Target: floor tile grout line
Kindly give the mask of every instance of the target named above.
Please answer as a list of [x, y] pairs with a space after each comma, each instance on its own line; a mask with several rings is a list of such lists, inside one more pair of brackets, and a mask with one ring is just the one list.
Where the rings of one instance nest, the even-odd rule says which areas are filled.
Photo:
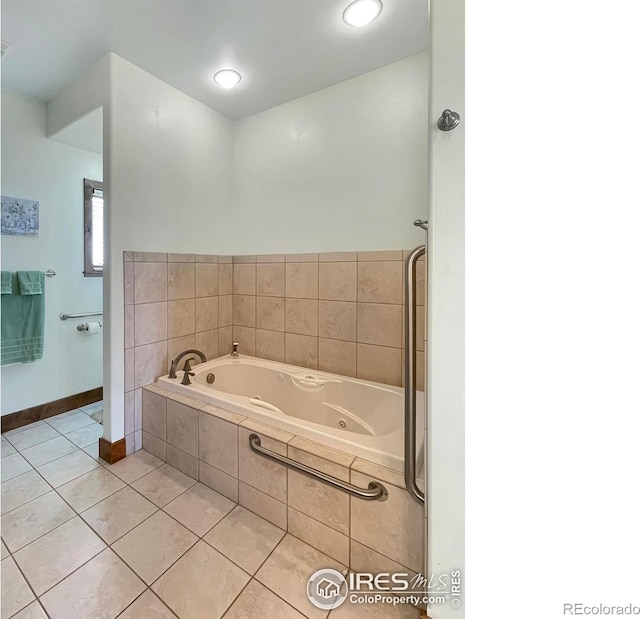
[[[191, 531], [183, 524], [169, 513], [165, 512], [164, 508], [166, 507], [193, 487], [199, 481], [194, 479], [194, 483], [190, 485], [191, 486], [175, 497], [165, 505], [163, 507], [159, 507], [154, 504], [156, 510], [150, 515], [122, 536], [116, 540], [109, 544], [95, 532], [98, 536], [100, 540], [106, 544], [106, 547], [81, 565], [55, 585], [56, 586], [62, 582], [72, 574], [79, 569], [85, 565], [106, 550], [106, 548], [110, 548], [123, 562], [145, 585], [145, 590], [130, 603], [122, 612], [123, 612], [141, 596], [147, 589], [151, 589], [154, 594], [156, 593], [150, 588], [154, 584], [170, 569], [188, 552], [197, 544], [197, 541], [193, 544], [183, 553], [165, 570], [150, 584], [152, 585], [147, 585], [145, 581], [141, 579], [139, 574], [129, 565], [124, 560], [112, 547], [115, 543], [127, 534], [142, 524], [146, 520], [150, 518], [154, 515], [161, 511], [163, 512], [178, 524], [188, 530], [196, 537], [198, 541], [203, 541], [210, 547], [214, 550], [219, 553], [228, 560], [235, 565], [245, 573], [247, 573], [245, 569], [238, 565], [231, 559], [218, 549], [214, 547], [205, 540], [204, 541], [204, 537], [209, 534], [212, 530], [222, 522], [238, 507], [242, 507], [243, 509], [247, 509], [250, 513], [251, 511], [235, 502], [236, 501], [231, 501], [236, 504], [214, 525], [210, 528], [201, 536]], [[266, 585], [255, 578], [255, 575], [248, 574], [249, 580], [245, 586], [236, 597], [228, 608], [226, 609], [224, 614], [226, 614], [251, 581], [251, 580], [255, 580], [265, 587], [285, 603], [293, 608], [300, 613], [300, 611], [294, 607], [285, 599], [280, 597], [277, 593], [273, 591]], [[128, 483], [118, 478], [125, 484], [124, 487], [118, 490], [91, 506], [87, 508], [81, 512], [79, 512], [70, 506], [74, 513], [81, 517], [82, 521], [87, 524], [92, 531], [95, 530], [83, 519], [81, 514], [89, 509], [94, 506], [110, 497], [117, 492], [124, 489], [126, 486], [130, 487], [138, 494], [144, 498], [148, 501], [148, 498], [143, 495], [139, 491], [134, 488]], [[260, 570], [279, 546], [286, 537], [288, 535], [292, 535], [293, 538], [300, 539], [285, 530], [279, 529], [284, 532], [282, 537], [261, 563], [255, 571], [255, 574]], [[165, 462], [148, 473], [131, 482], [134, 483], [140, 479], [144, 477], [155, 470], [159, 469]], [[303, 540], [299, 540], [300, 542], [308, 545], [313, 548], [313, 547]], [[314, 549], [322, 554], [326, 554], [318, 549]], [[163, 601], [161, 602], [166, 603], [161, 596], [157, 596]], [[262, 518], [259, 514], [255, 514], [260, 518]], [[53, 588], [52, 586], [47, 592]], [[38, 596], [35, 598], [39, 600]], [[9, 551], [10, 555], [13, 554]]]

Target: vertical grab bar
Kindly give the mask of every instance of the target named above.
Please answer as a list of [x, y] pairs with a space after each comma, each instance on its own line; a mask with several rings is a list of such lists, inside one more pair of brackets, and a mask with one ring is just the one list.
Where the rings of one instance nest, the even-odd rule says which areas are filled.
[[412, 497], [421, 504], [425, 504], [425, 495], [416, 483], [416, 343], [415, 339], [416, 331], [416, 268], [418, 259], [426, 253], [426, 246], [418, 246], [408, 255], [405, 264], [405, 385], [404, 468], [406, 488]]

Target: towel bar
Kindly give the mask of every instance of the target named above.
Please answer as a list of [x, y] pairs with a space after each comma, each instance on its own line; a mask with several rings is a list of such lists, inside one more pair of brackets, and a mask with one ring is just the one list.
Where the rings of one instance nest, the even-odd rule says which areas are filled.
[[71, 314], [61, 313], [59, 317], [64, 321], [68, 319], [73, 319], [86, 317], [99, 316], [103, 315], [103, 312], [99, 311], [101, 312], [81, 313], [75, 314]]

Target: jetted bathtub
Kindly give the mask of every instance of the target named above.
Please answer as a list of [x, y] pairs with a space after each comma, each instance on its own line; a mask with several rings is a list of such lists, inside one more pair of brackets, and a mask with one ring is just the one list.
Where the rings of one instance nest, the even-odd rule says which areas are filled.
[[[193, 367], [192, 385], [182, 385], [183, 372], [178, 370], [176, 379], [169, 379], [166, 374], [157, 381], [161, 386], [291, 433], [399, 471], [403, 471], [404, 453], [404, 391], [400, 388], [242, 355], [238, 357], [225, 356]], [[418, 438], [417, 461], [419, 469], [423, 458], [422, 443], [424, 428], [419, 420], [416, 432]], [[424, 392], [417, 392], [417, 410], [424, 410]]]

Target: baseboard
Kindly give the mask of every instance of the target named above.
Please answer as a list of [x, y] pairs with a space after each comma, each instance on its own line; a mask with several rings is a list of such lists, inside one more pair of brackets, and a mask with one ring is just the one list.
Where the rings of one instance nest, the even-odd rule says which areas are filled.
[[126, 457], [126, 439], [124, 438], [112, 443], [103, 438], [99, 438], [99, 457], [108, 463], [113, 464]]
[[97, 402], [103, 399], [103, 388], [99, 387], [94, 389], [63, 398], [57, 400], [5, 415], [1, 417], [1, 429], [2, 433], [78, 408]]

